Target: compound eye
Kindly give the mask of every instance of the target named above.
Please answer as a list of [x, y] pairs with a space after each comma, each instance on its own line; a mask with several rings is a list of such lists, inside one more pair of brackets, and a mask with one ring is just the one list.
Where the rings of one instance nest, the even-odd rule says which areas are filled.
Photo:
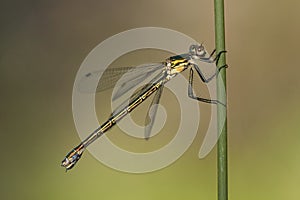
[[189, 50], [190, 54], [195, 55], [197, 54], [197, 46], [195, 45], [191, 45]]
[[205, 48], [201, 45], [202, 46], [198, 46], [197, 50], [198, 52], [202, 52], [204, 49]]
[[202, 57], [206, 54], [204, 46], [201, 44], [202, 45], [198, 46], [197, 51], [197, 55]]

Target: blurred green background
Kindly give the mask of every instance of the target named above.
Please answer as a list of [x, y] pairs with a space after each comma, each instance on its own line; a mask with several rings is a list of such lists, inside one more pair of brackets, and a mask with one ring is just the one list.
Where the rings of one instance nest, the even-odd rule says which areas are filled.
[[[214, 49], [214, 28], [213, 1], [203, 0], [179, 0], [152, 1], [130, 0], [94, 1], [29, 1], [0, 1], [1, 33], [0, 58], [1, 124], [0, 128], [1, 142], [0, 189], [1, 199], [145, 199], [216, 199], [216, 149], [203, 160], [199, 160], [197, 155], [204, 134], [200, 130], [196, 139], [187, 152], [171, 166], [155, 172], [146, 174], [129, 174], [116, 171], [105, 166], [95, 159], [87, 151], [76, 167], [67, 174], [60, 166], [60, 161], [73, 146], [80, 142], [72, 117], [72, 88], [76, 73], [82, 61], [95, 46], [110, 36], [132, 28], [151, 26], [170, 28], [181, 32], [205, 44], [208, 49]], [[255, 199], [300, 199], [300, 157], [299, 132], [300, 110], [299, 106], [300, 94], [299, 64], [298, 60], [300, 40], [300, 1], [293, 0], [283, 1], [260, 0], [242, 1], [226, 0], [226, 36], [228, 72], [228, 105], [229, 157], [229, 198], [238, 200]], [[109, 134], [119, 134], [117, 128]], [[203, 115], [202, 119], [210, 117]]]

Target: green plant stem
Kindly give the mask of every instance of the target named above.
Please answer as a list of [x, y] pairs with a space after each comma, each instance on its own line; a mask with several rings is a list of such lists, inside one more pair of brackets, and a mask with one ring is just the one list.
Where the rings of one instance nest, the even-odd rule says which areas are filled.
[[[218, 178], [218, 200], [228, 200], [228, 186], [227, 151], [227, 109], [221, 108], [222, 105], [218, 105], [218, 133], [220, 136], [218, 142], [217, 158]], [[215, 44], [217, 53], [225, 50], [225, 36], [224, 13], [224, 0], [214, 0], [215, 24]], [[217, 97], [219, 101], [226, 103], [226, 70], [222, 69], [219, 74], [217, 80]], [[218, 67], [223, 66], [226, 64], [225, 54], [222, 54], [218, 63]], [[225, 124], [220, 124], [223, 118], [225, 118]], [[220, 88], [225, 87], [225, 90]]]

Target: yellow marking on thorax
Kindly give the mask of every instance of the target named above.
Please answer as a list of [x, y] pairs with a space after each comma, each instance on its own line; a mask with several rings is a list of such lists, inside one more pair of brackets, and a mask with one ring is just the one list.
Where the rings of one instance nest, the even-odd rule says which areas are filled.
[[188, 62], [188, 60], [186, 59], [183, 58], [179, 59], [171, 60], [171, 71], [172, 75], [174, 73], [179, 73], [183, 71], [183, 70], [187, 68]]

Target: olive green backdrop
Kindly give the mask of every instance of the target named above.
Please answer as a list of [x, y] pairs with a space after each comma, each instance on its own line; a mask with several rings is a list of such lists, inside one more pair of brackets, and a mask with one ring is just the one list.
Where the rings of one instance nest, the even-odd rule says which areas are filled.
[[[73, 170], [66, 174], [60, 166], [60, 161], [73, 146], [80, 142], [72, 117], [72, 89], [76, 73], [82, 61], [95, 46], [110, 36], [132, 28], [151, 26], [170, 28], [184, 33], [205, 44], [210, 51], [214, 48], [213, 1], [206, 0], [164, 1], [117, 0], [107, 1], [52, 1], [1, 1], [0, 6], [1, 35], [0, 44], [0, 135], [1, 139], [0, 190], [1, 199], [26, 199], [31, 200], [46, 199], [140, 199], [147, 200], [158, 199], [216, 199], [216, 149], [203, 160], [199, 160], [197, 156], [204, 132], [200, 130], [196, 139], [190, 148], [180, 159], [170, 166], [159, 171], [140, 175], [118, 172], [103, 165], [87, 152]], [[299, 186], [300, 182], [300, 130], [299, 126], [300, 116], [299, 102], [300, 98], [299, 60], [300, 32], [300, 2], [295, 0], [281, 1], [261, 0], [245, 1], [226, 0], [226, 34], [228, 73], [228, 120], [229, 142], [229, 196], [231, 200], [270, 199], [277, 200], [284, 199], [295, 200], [300, 198]], [[109, 133], [111, 138], [117, 142], [121, 133], [116, 128]], [[166, 94], [163, 98], [166, 105], [172, 94]], [[144, 117], [146, 109], [138, 111], [139, 116]], [[169, 117], [169, 127], [177, 120]], [[127, 58], [125, 65], [137, 62]], [[121, 145], [126, 147], [125, 139], [119, 139]], [[109, 113], [98, 118], [103, 121]], [[154, 62], [145, 58], [142, 62]], [[210, 117], [202, 114], [202, 120]], [[207, 105], [201, 105], [205, 110]]]

